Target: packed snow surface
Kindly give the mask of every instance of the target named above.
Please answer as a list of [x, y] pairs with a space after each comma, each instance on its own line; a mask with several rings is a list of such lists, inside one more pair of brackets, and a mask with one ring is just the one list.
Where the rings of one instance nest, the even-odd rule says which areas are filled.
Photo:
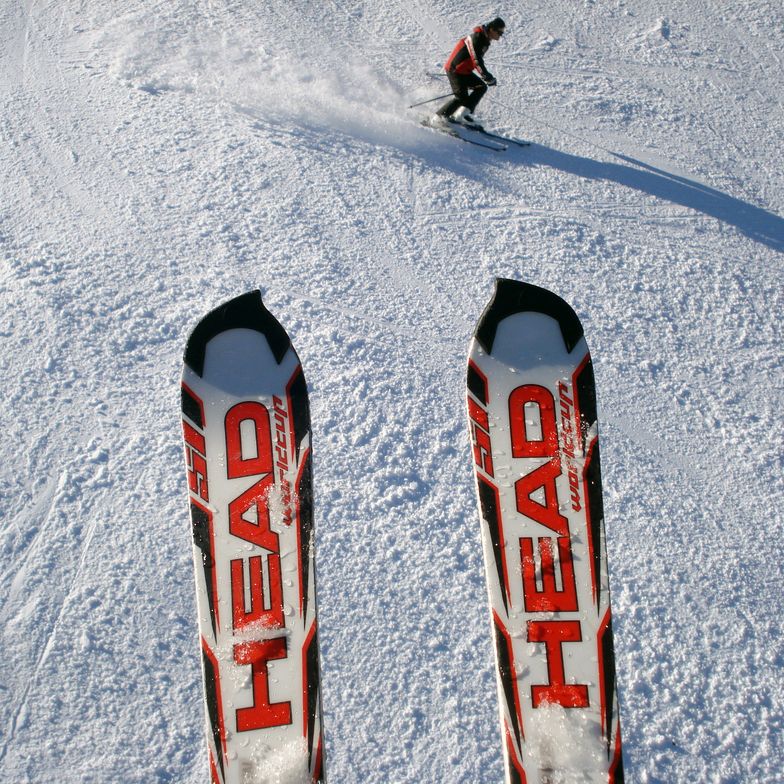
[[[551, 288], [573, 306], [584, 323], [597, 375], [607, 531], [627, 778], [640, 784], [777, 782], [784, 767], [783, 534], [784, 394], [783, 285], [784, 10], [768, 0], [548, 0], [504, 6], [464, 0], [5, 0], [0, 6], [0, 314], [2, 393], [0, 401], [0, 781], [58, 784], [202, 784], [208, 779], [186, 487], [180, 440], [178, 382], [185, 339], [202, 315], [225, 300], [255, 288], [292, 337], [309, 381], [312, 407], [320, 621], [329, 779], [340, 784], [486, 784], [503, 780], [489, 620], [464, 408], [464, 375], [469, 339], [499, 275]], [[476, 113], [492, 130], [533, 141], [531, 148], [486, 151], [421, 127], [408, 105], [449, 91], [439, 70], [457, 38], [500, 13], [508, 31], [485, 58], [498, 81]]]

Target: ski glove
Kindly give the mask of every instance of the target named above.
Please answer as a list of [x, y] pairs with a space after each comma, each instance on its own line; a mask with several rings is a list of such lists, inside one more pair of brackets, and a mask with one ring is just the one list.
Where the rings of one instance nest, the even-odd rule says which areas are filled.
[[497, 81], [493, 75], [488, 72], [484, 76], [485, 83], [489, 86], [495, 86], [497, 83]]

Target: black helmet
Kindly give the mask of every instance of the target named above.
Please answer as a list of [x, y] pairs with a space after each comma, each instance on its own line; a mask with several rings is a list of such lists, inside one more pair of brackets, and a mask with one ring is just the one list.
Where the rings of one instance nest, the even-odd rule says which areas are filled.
[[490, 22], [485, 26], [489, 29], [495, 30], [500, 32], [504, 31], [506, 26], [504, 20], [499, 17], [496, 17]]

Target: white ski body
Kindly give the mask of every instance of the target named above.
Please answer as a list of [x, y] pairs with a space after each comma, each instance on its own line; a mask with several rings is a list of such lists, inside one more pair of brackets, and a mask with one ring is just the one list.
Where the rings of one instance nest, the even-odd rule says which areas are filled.
[[491, 606], [507, 784], [622, 783], [623, 774], [602, 507], [594, 383], [590, 356], [576, 314], [553, 293], [515, 281], [498, 280], [495, 295], [479, 322], [469, 355], [468, 386], [469, 425], [476, 475], [488, 589]]
[[299, 360], [283, 329], [264, 308], [258, 291], [231, 301], [205, 317], [189, 339], [182, 379], [183, 426], [194, 543], [198, 608], [207, 713], [207, 736], [213, 784], [265, 784], [283, 780], [303, 784], [324, 781], [322, 716], [318, 656], [310, 465], [310, 434], [307, 391]]

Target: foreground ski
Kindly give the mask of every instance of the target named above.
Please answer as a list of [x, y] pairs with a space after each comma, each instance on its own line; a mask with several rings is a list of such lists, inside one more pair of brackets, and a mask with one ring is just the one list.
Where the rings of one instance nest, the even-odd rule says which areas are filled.
[[206, 316], [195, 328], [186, 346], [182, 382], [182, 405], [186, 467], [189, 489], [207, 720], [207, 740], [213, 784], [263, 784], [276, 781], [325, 782], [313, 543], [310, 430], [307, 388], [300, 363], [284, 329], [264, 307], [258, 290], [231, 300]]
[[447, 128], [433, 123], [428, 118], [424, 118], [420, 123], [425, 127], [440, 132], [474, 145], [497, 151], [504, 151], [508, 148], [502, 144], [493, 141], [489, 139], [483, 139], [475, 134], [466, 126], [455, 123], [450, 124]]
[[573, 310], [552, 292], [516, 281], [498, 279], [494, 296], [478, 323], [470, 350], [467, 381], [469, 426], [474, 458], [485, 563], [491, 607], [507, 784], [570, 784], [574, 782], [621, 784], [623, 773], [605, 542], [593, 369], [581, 325]]

